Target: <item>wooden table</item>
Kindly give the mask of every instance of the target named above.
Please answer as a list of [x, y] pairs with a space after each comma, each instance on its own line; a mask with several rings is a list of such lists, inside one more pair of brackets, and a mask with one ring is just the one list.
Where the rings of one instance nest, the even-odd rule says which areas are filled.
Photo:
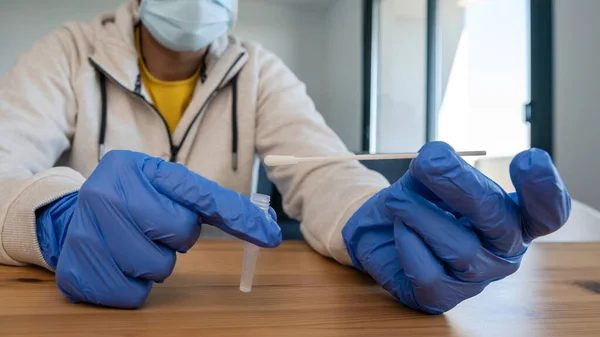
[[519, 272], [490, 286], [480, 295], [463, 303], [446, 315], [430, 316], [407, 309], [395, 302], [374, 283], [353, 270], [321, 257], [301, 242], [286, 242], [278, 249], [261, 251], [254, 289], [249, 293], [239, 292], [239, 278], [242, 258], [242, 245], [238, 242], [207, 241], [200, 243], [186, 255], [181, 255], [173, 275], [163, 284], [156, 285], [144, 307], [138, 310], [117, 310], [70, 303], [57, 291], [52, 274], [38, 268], [0, 267], [0, 336], [250, 336], [552, 336], [600, 336], [600, 244], [560, 244], [538, 243], [531, 248]]

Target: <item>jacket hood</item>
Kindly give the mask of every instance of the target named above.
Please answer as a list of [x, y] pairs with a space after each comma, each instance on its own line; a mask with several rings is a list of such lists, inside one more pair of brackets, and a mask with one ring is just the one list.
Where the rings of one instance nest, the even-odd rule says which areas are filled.
[[[131, 87], [137, 76], [138, 68], [138, 62], [134, 36], [134, 27], [140, 22], [139, 15], [139, 0], [129, 0], [114, 12], [99, 15], [91, 26], [95, 37], [94, 48], [91, 57], [94, 61], [110, 71], [113, 77], [126, 87]], [[227, 32], [212, 42], [206, 59], [207, 71], [209, 75], [220, 59], [225, 55], [227, 50], [233, 50], [232, 42]], [[238, 0], [229, 0], [232, 4], [232, 14], [237, 22]]]

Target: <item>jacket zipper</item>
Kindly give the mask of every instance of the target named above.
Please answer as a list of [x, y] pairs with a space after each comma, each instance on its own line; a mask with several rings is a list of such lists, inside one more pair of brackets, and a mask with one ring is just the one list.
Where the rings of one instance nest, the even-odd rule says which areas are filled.
[[109, 78], [112, 82], [122, 89], [131, 94], [139, 98], [146, 104], [151, 107], [153, 111], [158, 114], [167, 132], [170, 148], [171, 153], [171, 157], [170, 161], [172, 162], [174, 145], [172, 139], [171, 133], [169, 131], [167, 122], [154, 105], [147, 101], [144, 96], [136, 92], [129, 89], [122, 85], [112, 76], [100, 66], [92, 59], [90, 57], [90, 61], [95, 69], [102, 73], [105, 77]]
[[[216, 87], [211, 93], [205, 101], [202, 106], [192, 120], [183, 136], [181, 144], [185, 141], [191, 128], [199, 117], [203, 112], [210, 102], [216, 97], [218, 90], [222, 87], [223, 83], [229, 74], [242, 58], [246, 54], [242, 52], [230, 67], [222, 78], [218, 85]], [[180, 145], [177, 151], [179, 151]]]
[[141, 99], [146, 104], [151, 107], [153, 111], [157, 114], [162, 121], [168, 137], [170, 148], [170, 162], [175, 162], [178, 153], [187, 137], [188, 133], [195, 122], [208, 105], [216, 95], [219, 89], [233, 68], [234, 68], [244, 55], [242, 52], [230, 67], [214, 90], [212, 91], [190, 123], [180, 144], [176, 146], [173, 142], [171, 134], [168, 128], [168, 124], [162, 115], [155, 106], [148, 101], [144, 96], [137, 92], [131, 90], [122, 85], [90, 57], [89, 60], [95, 68], [119, 87], [129, 93]]

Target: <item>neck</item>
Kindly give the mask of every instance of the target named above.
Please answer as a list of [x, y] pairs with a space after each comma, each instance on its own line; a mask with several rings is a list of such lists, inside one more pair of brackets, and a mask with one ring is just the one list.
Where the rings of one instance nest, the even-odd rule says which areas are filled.
[[206, 47], [198, 51], [186, 52], [178, 52], [170, 50], [162, 46], [156, 41], [142, 24], [141, 29], [140, 36], [142, 48], [141, 52], [144, 57], [146, 65], [152, 76], [161, 81], [179, 81], [191, 78], [201, 65], [203, 57], [208, 47]]

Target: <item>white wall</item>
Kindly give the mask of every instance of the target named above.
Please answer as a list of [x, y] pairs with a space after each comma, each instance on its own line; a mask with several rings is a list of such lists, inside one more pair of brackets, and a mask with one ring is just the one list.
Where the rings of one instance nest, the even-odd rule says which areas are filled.
[[426, 8], [426, 1], [402, 0], [382, 0], [379, 15], [379, 76], [378, 113], [377, 152], [413, 152], [419, 150], [426, 140], [426, 31], [427, 27]]
[[89, 21], [96, 15], [104, 11], [111, 11], [122, 4], [124, 0], [104, 0], [100, 1], [88, 0], [0, 0], [0, 45], [2, 49], [0, 56], [0, 74], [6, 72], [13, 64], [19, 55], [30, 48], [35, 41], [47, 33], [57, 28], [66, 21]]
[[328, 85], [329, 103], [328, 110], [323, 113], [328, 123], [344, 141], [351, 151], [359, 151], [362, 146], [362, 41], [362, 0], [338, 0], [327, 13], [326, 33], [328, 46], [327, 50], [328, 56], [326, 60], [328, 64], [327, 81], [323, 82]]
[[597, 130], [600, 126], [600, 106], [598, 98], [600, 94], [600, 39], [597, 34], [600, 30], [600, 21], [597, 16], [600, 11], [600, 0], [554, 0], [554, 7], [554, 124], [554, 148], [557, 167], [573, 197], [595, 208], [600, 210], [600, 149], [600, 134]]

